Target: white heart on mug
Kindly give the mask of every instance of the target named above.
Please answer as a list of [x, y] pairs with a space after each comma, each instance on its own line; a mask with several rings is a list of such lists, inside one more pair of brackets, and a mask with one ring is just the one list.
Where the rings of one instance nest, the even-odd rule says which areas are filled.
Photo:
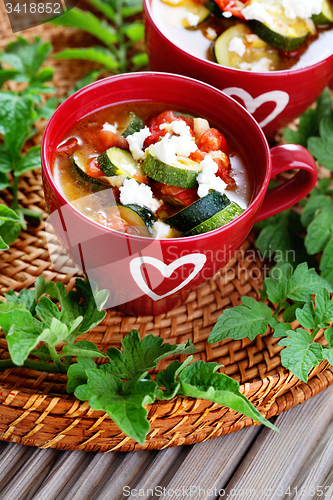
[[289, 94], [283, 91], [277, 90], [271, 91], [258, 96], [259, 97], [254, 98], [246, 91], [244, 89], [236, 87], [231, 87], [221, 90], [225, 93], [230, 96], [237, 96], [242, 99], [247, 110], [252, 114], [263, 104], [267, 102], [274, 102], [276, 105], [274, 109], [264, 120], [259, 123], [259, 126], [263, 128], [276, 118], [286, 107], [288, 105], [290, 98]]
[[[168, 265], [158, 259], [148, 256], [142, 256], [134, 258], [130, 263], [130, 271], [134, 280], [140, 289], [153, 300], [156, 301], [166, 297], [178, 291], [187, 285], [202, 269], [207, 259], [205, 255], [200, 253], [196, 253], [181, 257]], [[167, 293], [161, 296], [154, 293], [147, 285], [142, 275], [141, 266], [146, 263], [146, 264], [150, 264], [159, 270], [164, 277], [170, 277], [175, 270], [185, 264], [193, 264], [194, 268], [187, 278], [179, 285]]]

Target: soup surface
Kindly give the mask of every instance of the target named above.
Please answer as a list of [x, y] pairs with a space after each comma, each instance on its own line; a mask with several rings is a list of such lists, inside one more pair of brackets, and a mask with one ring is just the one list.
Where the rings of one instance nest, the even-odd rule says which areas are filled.
[[204, 118], [191, 116], [155, 103], [132, 103], [108, 107], [84, 118], [68, 131], [57, 148], [53, 168], [53, 176], [64, 197], [87, 217], [109, 228], [139, 236], [166, 238], [200, 234], [220, 227], [240, 215], [249, 204], [252, 193], [252, 182], [243, 160], [232, 141], [207, 122]]
[[[291, 20], [284, 18], [283, 23], [298, 23], [293, 27], [287, 26], [282, 35], [269, 29], [266, 24], [255, 20], [247, 20], [238, 12], [234, 17], [230, 11], [222, 13], [217, 4], [222, 5], [242, 3], [220, 0], [152, 0], [151, 6], [153, 19], [161, 32], [177, 46], [194, 56], [237, 69], [259, 72], [276, 71], [291, 69], [299, 69], [317, 63], [333, 54], [333, 21], [326, 20], [317, 21], [325, 24], [315, 24], [312, 19]], [[261, 4], [269, 9], [277, 9], [283, 13], [280, 0], [264, 0]], [[246, 2], [246, 4], [258, 4], [258, 2]], [[278, 26], [279, 20], [274, 18]]]

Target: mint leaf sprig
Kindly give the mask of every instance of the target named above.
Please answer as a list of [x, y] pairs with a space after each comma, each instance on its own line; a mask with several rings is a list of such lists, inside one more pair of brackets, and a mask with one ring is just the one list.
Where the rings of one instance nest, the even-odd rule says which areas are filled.
[[152, 404], [156, 399], [163, 400], [168, 400], [178, 395], [204, 399], [223, 405], [247, 416], [277, 431], [275, 426], [265, 419], [260, 413], [239, 390], [239, 384], [231, 378], [217, 371], [220, 366], [216, 363], [206, 363], [202, 361], [193, 362], [193, 356], [189, 356], [184, 362], [174, 361], [163, 371], [158, 372], [155, 381], [151, 380], [148, 371], [156, 368], [159, 361], [167, 356], [178, 354], [190, 354], [197, 351], [191, 341], [186, 344], [176, 345], [164, 344], [163, 339], [149, 335], [140, 340], [138, 332], [134, 329], [121, 340], [123, 352], [113, 348], [107, 350], [108, 363], [103, 364], [98, 367], [91, 358], [83, 357], [77, 357], [77, 363], [70, 366], [68, 370], [68, 381], [67, 392], [74, 392], [77, 398], [81, 400], [88, 400], [91, 407], [97, 411], [105, 411], [121, 430], [131, 438], [143, 444], [150, 429], [146, 404]]
[[57, 53], [54, 57], [58, 59], [82, 59], [100, 63], [101, 69], [84, 77], [84, 82], [93, 81], [106, 71], [116, 74], [131, 71], [135, 71], [148, 64], [147, 54], [138, 50], [133, 51], [133, 46], [144, 39], [144, 29], [142, 21], [132, 17], [142, 11], [142, 0], [89, 0], [92, 6], [96, 8], [105, 18], [101, 19], [90, 12], [74, 8], [52, 21], [52, 24], [81, 29], [91, 34], [101, 41], [103, 45], [85, 48], [70, 48]]
[[[8, 246], [18, 237], [21, 228], [26, 229], [26, 218], [40, 220], [43, 215], [39, 212], [21, 207], [18, 201], [18, 185], [20, 176], [31, 169], [40, 168], [40, 146], [34, 146], [27, 150], [27, 143], [37, 132], [34, 124], [38, 118], [49, 118], [58, 103], [55, 97], [45, 101], [44, 94], [48, 94], [56, 90], [45, 83], [52, 80], [54, 69], [49, 67], [41, 67], [52, 50], [50, 42], [43, 43], [37, 36], [34, 42], [30, 43], [22, 37], [18, 37], [16, 41], [7, 45], [4, 52], [0, 52], [0, 88], [6, 88], [0, 91], [0, 140], [0, 189], [11, 188], [13, 199], [10, 207], [17, 215], [18, 219], [11, 219], [0, 225], [0, 237]], [[20, 90], [16, 92], [9, 90], [11, 82], [21, 83]], [[3, 64], [11, 67], [11, 69], [4, 68]], [[0, 250], [6, 249], [2, 243]]]
[[[307, 382], [310, 371], [325, 359], [329, 362], [333, 361], [332, 348], [333, 335], [331, 333], [330, 323], [333, 319], [333, 302], [330, 298], [330, 294], [333, 290], [330, 284], [313, 269], [308, 269], [307, 263], [302, 263], [294, 270], [290, 264], [285, 264], [279, 269], [272, 270], [269, 277], [264, 279], [260, 303], [249, 297], [241, 297], [243, 304], [226, 310], [220, 316], [209, 337], [208, 342], [213, 343], [228, 338], [237, 339], [248, 338], [252, 340], [258, 335], [265, 334], [269, 325], [273, 329], [275, 338], [283, 337], [278, 344], [286, 348], [281, 351], [281, 363], [301, 380]], [[320, 329], [325, 329], [325, 335], [328, 345], [323, 346], [315, 341], [316, 336]], [[297, 319], [303, 328], [292, 329], [291, 323]], [[267, 300], [276, 305], [275, 311], [262, 302]], [[278, 320], [281, 313], [283, 321]], [[304, 329], [310, 329], [310, 333]]]

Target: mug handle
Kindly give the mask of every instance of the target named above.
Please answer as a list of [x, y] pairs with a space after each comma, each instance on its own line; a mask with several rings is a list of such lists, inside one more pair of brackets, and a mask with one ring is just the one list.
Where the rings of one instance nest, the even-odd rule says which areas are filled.
[[282, 172], [292, 169], [301, 169], [292, 178], [279, 186], [267, 192], [258, 216], [256, 220], [258, 222], [285, 210], [295, 204], [303, 198], [312, 190], [316, 183], [317, 179], [317, 167], [314, 159], [307, 149], [299, 145], [289, 144], [277, 146], [271, 149], [271, 155], [272, 167], [271, 178]]

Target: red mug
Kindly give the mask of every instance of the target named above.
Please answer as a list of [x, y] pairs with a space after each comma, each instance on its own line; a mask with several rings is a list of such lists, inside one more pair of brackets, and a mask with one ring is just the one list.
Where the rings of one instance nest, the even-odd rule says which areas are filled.
[[[316, 165], [311, 155], [305, 148], [295, 145], [278, 146], [270, 150], [262, 130], [252, 116], [234, 100], [217, 89], [207, 84], [182, 76], [163, 73], [144, 72], [118, 75], [94, 83], [78, 91], [62, 103], [51, 118], [45, 130], [42, 143], [42, 167], [45, 196], [51, 222], [62, 245], [75, 264], [85, 271], [89, 279], [95, 281], [100, 289], [105, 287], [111, 292], [107, 307], [116, 307], [127, 314], [136, 315], [155, 315], [163, 313], [177, 306], [185, 300], [190, 291], [213, 276], [230, 260], [243, 243], [255, 222], [275, 214], [293, 205], [306, 195], [314, 187], [317, 177]], [[52, 168], [56, 148], [66, 132], [80, 119], [106, 106], [126, 102], [141, 102], [146, 100], [179, 108], [196, 116], [204, 117], [235, 143], [253, 177], [253, 196], [248, 208], [235, 220], [220, 228], [197, 236], [163, 239], [146, 238], [118, 232], [98, 224], [85, 216], [64, 198], [53, 177]], [[295, 176], [280, 186], [266, 193], [269, 181], [275, 175], [289, 169], [300, 169]]]
[[150, 66], [153, 71], [166, 71], [187, 76], [201, 80], [214, 86], [236, 99], [253, 115], [263, 129], [268, 140], [273, 142], [276, 131], [281, 127], [285, 126], [304, 112], [316, 99], [328, 84], [333, 75], [333, 46], [330, 56], [315, 64], [296, 70], [273, 71], [264, 73], [259, 73], [226, 67], [190, 54], [181, 48], [164, 34], [155, 21], [152, 11], [152, 0], [143, 0], [145, 16], [145, 37]]

